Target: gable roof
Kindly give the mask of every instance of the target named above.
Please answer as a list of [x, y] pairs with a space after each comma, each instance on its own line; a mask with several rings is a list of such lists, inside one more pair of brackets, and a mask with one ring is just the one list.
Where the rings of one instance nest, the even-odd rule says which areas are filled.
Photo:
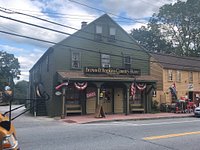
[[[90, 28], [90, 26], [98, 22], [103, 19], [105, 20], [109, 20], [111, 22], [115, 25], [127, 35], [127, 37], [129, 37], [132, 42], [129, 43], [133, 44], [138, 47], [140, 48], [136, 50], [146, 52], [149, 56], [149, 54], [146, 50], [146, 49], [136, 42], [136, 40], [129, 34], [118, 24], [107, 14], [103, 14], [103, 15], [93, 21], [85, 26], [85, 27], [78, 30], [74, 33], [68, 36], [59, 42], [48, 49], [47, 50], [39, 59], [33, 66], [29, 71], [33, 70], [41, 61], [46, 55], [54, 50], [57, 46], [62, 45], [60, 46], [65, 46], [73, 48], [73, 46], [64, 44], [61, 43], [67, 42], [70, 39], [74, 37], [87, 40], [90, 41], [99, 43], [104, 44], [112, 45], [115, 46], [119, 46], [124, 47], [119, 44], [114, 44], [107, 42], [103, 42], [95, 41], [93, 38], [91, 39], [86, 36], [87, 37], [77, 35], [82, 32], [84, 34], [94, 34], [96, 33], [89, 32], [88, 33], [87, 28]], [[122, 42], [127, 42], [122, 39], [116, 39], [117, 41]], [[130, 48], [133, 49], [135, 48]]]
[[160, 64], [163, 68], [168, 69], [182, 70], [193, 71], [200, 71], [200, 58], [198, 57], [183, 57], [171, 55], [155, 53], [151, 53], [150, 55], [156, 60], [156, 62]]

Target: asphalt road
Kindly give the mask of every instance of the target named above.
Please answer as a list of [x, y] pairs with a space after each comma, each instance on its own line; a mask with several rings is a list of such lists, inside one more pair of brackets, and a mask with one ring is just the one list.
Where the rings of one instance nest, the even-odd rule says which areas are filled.
[[191, 118], [165, 119], [152, 120], [134, 121], [112, 122], [108, 122], [84, 124], [79, 124], [67, 123], [57, 120], [51, 118], [41, 117], [34, 117], [27, 115], [23, 115], [23, 116], [14, 120], [14, 122], [17, 132], [18, 139], [22, 150], [90, 150], [200, 150], [200, 118]]

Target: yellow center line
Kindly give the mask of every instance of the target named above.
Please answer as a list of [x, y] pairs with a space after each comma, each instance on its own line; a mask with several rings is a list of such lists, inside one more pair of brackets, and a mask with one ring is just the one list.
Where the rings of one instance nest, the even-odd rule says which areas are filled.
[[200, 131], [195, 131], [197, 132], [187, 132], [175, 134], [170, 134], [158, 136], [156, 136], [144, 137], [143, 140], [151, 140], [160, 139], [169, 138], [183, 136], [189, 135], [200, 134]]

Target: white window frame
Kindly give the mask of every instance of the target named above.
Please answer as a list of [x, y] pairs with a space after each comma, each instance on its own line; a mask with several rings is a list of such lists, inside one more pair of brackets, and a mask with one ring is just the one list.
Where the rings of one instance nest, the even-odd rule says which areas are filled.
[[191, 70], [188, 74], [188, 79], [189, 83], [193, 83], [193, 72]]
[[110, 55], [105, 54], [101, 54], [101, 65], [103, 68], [107, 68], [111, 67], [110, 62]]
[[96, 34], [95, 35], [95, 40], [100, 41], [102, 41], [102, 37], [103, 27], [100, 25], [96, 25], [95, 30]]
[[116, 34], [116, 28], [112, 27], [110, 27], [109, 30], [109, 39], [108, 40], [112, 42], [116, 41], [115, 40]]
[[176, 72], [176, 80], [177, 82], [181, 82], [181, 72], [182, 71], [178, 70]]
[[[72, 52], [71, 59], [71, 65], [72, 69], [80, 69], [81, 67], [81, 53], [79, 52]], [[76, 62], [76, 67], [75, 65]]]
[[168, 72], [168, 81], [173, 81], [173, 70], [169, 69]]
[[200, 85], [200, 72], [198, 72], [198, 82]]
[[[124, 56], [124, 65], [125, 69], [131, 69], [131, 62], [132, 60], [130, 56]], [[128, 66], [130, 67], [125, 67]], [[128, 60], [130, 61], [127, 61]]]
[[101, 25], [96, 25], [96, 34], [102, 34], [103, 29]]

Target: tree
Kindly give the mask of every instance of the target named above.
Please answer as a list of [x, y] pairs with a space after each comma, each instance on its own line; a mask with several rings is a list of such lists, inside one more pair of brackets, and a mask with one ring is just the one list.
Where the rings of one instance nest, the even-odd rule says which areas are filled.
[[[139, 29], [134, 29], [131, 31], [131, 35], [135, 40], [149, 51], [154, 52], [164, 53], [168, 53], [168, 54], [173, 52], [173, 48], [171, 43], [168, 42], [163, 38], [158, 30], [159, 29], [153, 28], [152, 29], [151, 24], [149, 24], [148, 27], [144, 27], [144, 26]], [[156, 30], [158, 31], [155, 31]]]
[[13, 83], [13, 79], [18, 77], [20, 74], [20, 69], [19, 71], [20, 66], [17, 58], [15, 58], [13, 54], [10, 54], [6, 52], [2, 51], [0, 51], [0, 83], [1, 87], [0, 88], [3, 88], [4, 82], [8, 82]]
[[25, 102], [26, 97], [27, 99], [28, 85], [29, 83], [27, 81], [23, 80], [18, 82], [17, 82], [14, 89], [14, 98], [18, 99], [22, 99], [17, 103], [21, 104], [24, 104]]
[[[165, 44], [171, 44], [171, 47], [173, 47], [172, 52], [180, 56], [200, 56], [200, 5], [200, 1], [198, 0], [187, 0], [186, 2], [178, 1], [177, 3], [164, 5], [160, 8], [158, 13], [153, 15], [149, 21], [148, 27], [146, 31], [151, 32], [148, 34], [153, 35], [152, 42], [162, 42], [163, 39]], [[161, 43], [152, 45], [153, 48], [156, 48]], [[157, 40], [158, 41], [154, 40], [157, 36], [161, 41]], [[143, 41], [147, 44], [152, 44], [148, 41]], [[164, 47], [159, 47], [162, 48]]]

